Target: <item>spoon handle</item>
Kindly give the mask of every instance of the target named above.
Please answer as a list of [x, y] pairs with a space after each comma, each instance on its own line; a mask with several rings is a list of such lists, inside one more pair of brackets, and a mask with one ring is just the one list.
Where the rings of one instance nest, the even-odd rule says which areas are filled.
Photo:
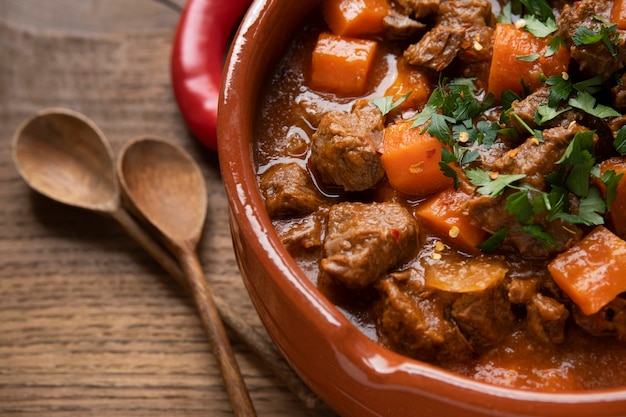
[[206, 280], [195, 249], [187, 246], [181, 246], [177, 254], [188, 281], [214, 355], [218, 361], [231, 402], [236, 417], [254, 417], [256, 414], [231, 346], [214, 301], [211, 289]]
[[[306, 407], [311, 409], [323, 406], [322, 402], [298, 376], [282, 357], [270, 339], [241, 318], [237, 313], [232, 310], [226, 301], [214, 294], [213, 298], [223, 320], [238, 338], [242, 342], [256, 355], [261, 359], [268, 368], [304, 403]], [[185, 288], [189, 291], [189, 285], [185, 276], [178, 263], [153, 236], [147, 233], [143, 227], [122, 207], [110, 214], [136, 242], [174, 278]]]

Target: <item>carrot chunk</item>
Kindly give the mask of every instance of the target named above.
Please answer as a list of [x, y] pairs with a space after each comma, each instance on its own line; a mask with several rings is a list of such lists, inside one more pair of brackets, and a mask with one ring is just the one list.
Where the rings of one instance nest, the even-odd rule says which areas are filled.
[[612, 8], [611, 15], [611, 22], [618, 25], [618, 29], [622, 30], [626, 30], [626, 2], [623, 0], [615, 0]]
[[324, 0], [322, 7], [325, 20], [333, 33], [337, 35], [358, 37], [365, 35], [380, 34], [383, 30], [383, 20], [390, 10], [390, 6], [387, 0]]
[[[600, 164], [601, 176], [608, 171], [613, 171], [617, 174], [624, 174], [617, 187], [615, 199], [608, 212], [608, 222], [610, 226], [617, 235], [622, 238], [626, 238], [626, 159], [619, 157], [615, 157], [605, 160]], [[601, 188], [605, 188], [603, 183], [598, 184]]]
[[449, 188], [421, 203], [417, 207], [414, 212], [415, 216], [437, 235], [442, 237], [442, 239], [461, 250], [471, 253], [478, 253], [477, 245], [481, 243], [488, 237], [488, 233], [483, 230], [480, 226], [473, 222], [466, 210], [466, 205], [470, 197], [466, 192]]
[[442, 151], [442, 143], [426, 132], [422, 133], [422, 127], [411, 128], [412, 122], [400, 122], [384, 128], [382, 162], [389, 182], [393, 188], [406, 194], [424, 196], [449, 187], [453, 185], [452, 179], [445, 176], [439, 167]]
[[539, 38], [521, 29], [516, 28], [514, 24], [497, 24], [495, 29], [492, 62], [490, 69], [488, 84], [488, 92], [492, 93], [497, 99], [505, 90], [511, 90], [519, 94], [523, 92], [523, 86], [522, 82], [533, 90], [540, 86], [542, 75], [549, 77], [553, 75], [559, 75], [568, 70], [570, 56], [567, 48], [561, 46], [554, 55], [547, 56], [549, 38]]
[[594, 314], [611, 301], [619, 294], [626, 291], [626, 241], [621, 239], [604, 226], [598, 226], [588, 235], [576, 245], [565, 252], [558, 255], [548, 266], [551, 275], [560, 288], [573, 300], [585, 315]]
[[312, 55], [311, 72], [311, 83], [313, 88], [344, 96], [361, 95], [366, 91], [367, 81], [375, 56], [377, 45], [376, 41], [355, 39], [327, 33], [320, 33]]

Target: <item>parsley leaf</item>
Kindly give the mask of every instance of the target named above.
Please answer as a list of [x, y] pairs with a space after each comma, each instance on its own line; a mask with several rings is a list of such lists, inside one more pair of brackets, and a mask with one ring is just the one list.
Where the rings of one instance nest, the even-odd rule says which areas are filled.
[[505, 227], [499, 230], [482, 243], [477, 245], [478, 249], [485, 253], [491, 253], [495, 252], [502, 242], [506, 237], [509, 233], [509, 229]]
[[584, 91], [590, 94], [594, 94], [604, 89], [603, 85], [603, 81], [602, 76], [598, 75], [591, 78], [576, 83], [572, 86], [578, 91]]
[[587, 197], [581, 199], [579, 207], [578, 214], [573, 214], [562, 212], [557, 214], [554, 218], [559, 218], [571, 223], [582, 224], [589, 226], [594, 226], [604, 224], [604, 220], [602, 216], [600, 216], [606, 212], [606, 204], [600, 192], [597, 188], [591, 188]]
[[607, 208], [610, 208], [615, 200], [617, 193], [617, 187], [619, 183], [624, 175], [624, 173], [616, 174], [615, 170], [607, 170], [602, 176], [601, 181], [605, 184], [606, 188], [606, 194], [605, 198], [607, 206]]
[[548, 105], [539, 105], [536, 111], [535, 117], [535, 121], [539, 126], [555, 118], [561, 114], [571, 109], [570, 107], [566, 107], [559, 109], [552, 107]]
[[595, 164], [594, 149], [594, 131], [585, 131], [576, 134], [569, 144], [561, 159], [556, 164], [563, 164], [571, 166], [565, 181], [565, 186], [576, 195], [580, 197], [587, 197], [590, 190], [590, 177]]
[[380, 109], [383, 116], [386, 115], [398, 107], [407, 100], [411, 93], [409, 92], [399, 98], [394, 102], [393, 100], [394, 96], [388, 96], [371, 99], [371, 103]]
[[560, 75], [550, 76], [546, 81], [546, 84], [550, 86], [548, 94], [548, 106], [552, 107], [556, 107], [562, 102], [566, 101], [569, 97], [573, 89], [572, 81], [568, 78], [566, 79]]
[[522, 4], [526, 7], [528, 13], [537, 17], [543, 20], [546, 20], [551, 18], [554, 19], [555, 17], [552, 8], [546, 0], [520, 0]]
[[466, 170], [465, 172], [471, 183], [478, 187], [477, 192], [484, 195], [487, 195], [493, 198], [501, 194], [508, 187], [517, 181], [526, 177], [526, 174], [502, 174], [494, 175], [494, 173], [482, 170], [482, 169], [476, 169]]
[[596, 104], [596, 99], [589, 93], [585, 91], [579, 91], [575, 98], [571, 98], [568, 102], [569, 105], [584, 111], [587, 113], [599, 118], [616, 117], [622, 116], [620, 113], [608, 106], [600, 104]]
[[536, 138], [539, 142], [543, 142], [544, 141], [543, 136], [543, 132], [540, 130], [536, 129], [532, 129], [519, 115], [515, 113], [511, 113], [512, 115], [521, 126], [532, 136]]
[[536, 53], [532, 53], [534, 54], [531, 54], [523, 56], [516, 56], [516, 60], [517, 60], [525, 62], [533, 62], [537, 61], [540, 57], [540, 54]]
[[596, 44], [594, 43], [602, 42], [609, 51], [614, 59], [617, 59], [617, 52], [616, 47], [619, 43], [619, 36], [615, 36], [617, 29], [617, 24], [609, 25], [609, 22], [598, 16], [594, 16], [594, 19], [602, 23], [598, 31], [585, 26], [579, 26], [572, 37], [574, 44], [578, 46]]
[[559, 36], [553, 36], [548, 42], [548, 49], [545, 54], [546, 57], [549, 57], [557, 53], [558, 51], [561, 47], [565, 47], [567, 46], [565, 40]]
[[613, 144], [614, 147], [620, 155], [626, 155], [626, 126], [622, 126], [618, 132], [614, 141]]
[[525, 189], [517, 192], [510, 194], [506, 199], [505, 209], [510, 213], [515, 215], [518, 222], [520, 223], [524, 223], [531, 218], [534, 213], [534, 209], [530, 199], [528, 197], [528, 193]]
[[547, 248], [553, 247], [557, 247], [556, 243], [553, 236], [544, 230], [542, 226], [538, 224], [533, 224], [531, 225], [527, 225], [522, 227], [522, 231], [523, 231], [533, 236], [542, 242]]
[[524, 18], [525, 21], [524, 30], [532, 34], [536, 37], [540, 38], [544, 38], [549, 36], [558, 30], [558, 26], [553, 18], [548, 18], [544, 21], [539, 20], [538, 18], [532, 15], [529, 15]]

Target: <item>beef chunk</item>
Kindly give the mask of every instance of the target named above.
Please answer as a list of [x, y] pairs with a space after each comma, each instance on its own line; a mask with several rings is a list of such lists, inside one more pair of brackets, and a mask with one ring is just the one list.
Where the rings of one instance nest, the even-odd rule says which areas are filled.
[[304, 217], [282, 221], [278, 220], [274, 223], [278, 234], [282, 242], [287, 248], [291, 254], [295, 254], [315, 249], [321, 248], [323, 239], [323, 231], [327, 216], [327, 208], [324, 207]]
[[276, 164], [271, 167], [260, 176], [260, 188], [265, 200], [265, 205], [269, 215], [272, 218], [279, 218], [310, 213], [316, 210], [319, 206], [324, 204], [322, 197], [315, 187], [307, 171], [295, 163], [286, 163], [282, 164]]
[[517, 148], [509, 152], [503, 154], [502, 157], [494, 162], [491, 170], [501, 173], [508, 174], [526, 174], [524, 182], [536, 188], [541, 190], [545, 189], [545, 176], [557, 169], [556, 163], [562, 156], [575, 134], [589, 130], [575, 122], [566, 127], [557, 126], [543, 131], [543, 142], [539, 142], [533, 138], [527, 140]]
[[416, 20], [405, 14], [399, 12], [395, 9], [391, 9], [387, 16], [383, 20], [383, 26], [385, 30], [385, 35], [389, 38], [408, 39], [413, 38], [424, 32], [426, 29], [426, 25], [420, 21]]
[[613, 98], [613, 105], [615, 109], [623, 113], [626, 112], [626, 72], [620, 78], [618, 83], [613, 87], [612, 87], [611, 91]]
[[626, 298], [617, 297], [598, 312], [588, 316], [584, 315], [577, 307], [573, 308], [573, 315], [576, 322], [580, 327], [592, 335], [599, 336], [613, 335], [618, 337], [621, 341], [626, 341]]
[[435, 25], [421, 40], [407, 48], [403, 56], [413, 65], [425, 67], [435, 71], [440, 71], [449, 66], [457, 56], [463, 61], [468, 62], [488, 61], [491, 56], [491, 41], [493, 33], [493, 29], [490, 25], [493, 18], [491, 11], [491, 3], [486, 0], [472, 0], [468, 1], [453, 0], [442, 3], [439, 8]]
[[541, 279], [532, 279], [524, 280], [518, 279], [512, 281], [509, 286], [508, 295], [510, 302], [514, 304], [523, 304], [526, 308], [526, 321], [527, 331], [537, 339], [545, 343], [559, 344], [563, 342], [565, 338], [565, 324], [570, 314], [568, 309], [561, 303], [553, 298], [540, 293]]
[[[531, 94], [527, 96], [523, 99], [514, 101], [511, 106], [514, 113], [527, 125], [533, 128], [537, 128], [538, 127], [535, 121], [535, 116], [539, 106], [547, 104], [548, 100], [549, 90], [547, 86], [542, 86]], [[519, 123], [515, 118], [511, 118], [511, 123], [521, 135], [527, 134], [526, 128]]]
[[324, 241], [324, 255], [321, 261], [321, 270], [347, 287], [356, 289], [365, 287], [373, 283], [398, 264], [414, 255], [418, 247], [418, 225], [414, 217], [402, 205], [395, 203], [340, 203], [330, 207], [327, 231]]
[[429, 16], [436, 13], [439, 7], [441, 0], [396, 0], [396, 4], [403, 14], [413, 17], [418, 20]]
[[528, 258], [543, 258], [553, 254], [562, 252], [572, 246], [582, 238], [582, 229], [576, 225], [557, 219], [553, 221], [545, 221], [540, 223], [546, 233], [552, 235], [554, 242], [554, 246], [548, 246], [533, 235], [524, 231], [521, 224], [515, 218], [505, 207], [507, 194], [494, 198], [487, 196], [475, 196], [468, 203], [468, 212], [481, 227], [490, 233], [495, 233], [505, 227], [510, 230], [503, 242], [503, 248], [509, 248]]
[[595, 16], [599, 16], [610, 22], [610, 12], [612, 3], [593, 0], [581, 0], [565, 6], [558, 20], [559, 29], [559, 35], [570, 43], [570, 50], [571, 56], [577, 63], [580, 70], [589, 76], [599, 75], [607, 81], [613, 73], [623, 68], [626, 61], [626, 49], [624, 36], [619, 30], [616, 35], [621, 37], [616, 50], [617, 57], [613, 57], [610, 51], [602, 42], [598, 42], [585, 45], [574, 45], [572, 39], [579, 27], [586, 27], [596, 32], [600, 32], [602, 24]]
[[450, 307], [457, 295], [454, 294], [426, 288], [421, 281], [415, 279], [400, 281], [389, 277], [380, 281], [378, 285], [381, 295], [379, 322], [377, 327], [381, 342], [388, 347], [396, 351], [421, 360], [443, 363], [454, 360], [459, 361], [470, 358], [473, 354], [473, 348], [450, 316]]
[[451, 314], [458, 326], [477, 352], [486, 351], [494, 347], [509, 333], [505, 331], [514, 324], [514, 317], [511, 311], [511, 305], [502, 286], [496, 286], [479, 292], [461, 294], [453, 303]]
[[546, 342], [557, 344], [562, 343], [565, 339], [565, 324], [570, 313], [565, 306], [553, 298], [545, 296], [541, 294], [536, 294], [531, 305], [527, 307], [528, 317], [535, 329], [534, 333]]
[[[527, 257], [543, 257], [566, 250], [579, 240], [582, 235], [582, 229], [576, 225], [557, 219], [553, 221], [544, 221], [536, 219], [547, 233], [551, 234], [555, 242], [554, 246], [548, 247], [534, 236], [523, 231], [521, 226], [514, 216], [505, 208], [506, 198], [510, 193], [506, 193], [496, 198], [479, 195], [473, 197], [468, 203], [468, 212], [482, 228], [490, 233], [495, 233], [505, 227], [510, 230], [504, 242]], [[546, 190], [546, 175], [556, 170], [556, 163], [562, 156], [575, 134], [588, 130], [575, 122], [565, 127], [559, 126], [544, 130], [544, 142], [539, 142], [531, 138], [518, 147], [508, 152], [503, 153], [501, 157], [492, 162], [486, 169], [503, 174], [525, 174], [524, 182], [537, 189]], [[578, 203], [576, 199], [572, 199], [569, 206], [574, 210]]]
[[408, 62], [414, 65], [425, 67], [434, 71], [440, 71], [449, 66], [457, 55], [464, 39], [464, 32], [460, 27], [442, 26], [437, 26], [426, 33], [422, 39], [417, 43], [412, 45], [405, 51], [404, 56]]
[[313, 144], [310, 162], [318, 172], [323, 182], [327, 184], [343, 186], [346, 191], [361, 191], [372, 187], [384, 178], [385, 172], [382, 163], [380, 152], [384, 122], [384, 117], [378, 108], [363, 100], [356, 103], [350, 114], [333, 110], [325, 114], [321, 120], [317, 130], [313, 137]]

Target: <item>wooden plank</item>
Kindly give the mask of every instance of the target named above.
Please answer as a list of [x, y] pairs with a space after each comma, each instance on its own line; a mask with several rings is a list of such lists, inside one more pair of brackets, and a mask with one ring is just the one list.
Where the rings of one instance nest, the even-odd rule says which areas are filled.
[[[189, 296], [110, 219], [58, 204], [31, 191], [20, 178], [11, 159], [11, 138], [19, 123], [41, 108], [61, 106], [84, 112], [104, 130], [116, 153], [132, 137], [146, 134], [170, 138], [184, 146], [200, 164], [207, 182], [210, 204], [200, 253], [205, 272], [217, 291], [244, 318], [264, 332], [240, 279], [230, 237], [227, 200], [221, 182], [217, 158], [190, 136], [180, 117], [171, 89], [169, 69], [170, 45], [183, 0], [3, 0], [0, 10], [0, 248], [0, 415], [41, 416], [228, 416], [233, 415], [215, 363]], [[309, 410], [240, 344], [234, 340], [234, 349], [260, 416], [332, 416], [328, 410]]]

